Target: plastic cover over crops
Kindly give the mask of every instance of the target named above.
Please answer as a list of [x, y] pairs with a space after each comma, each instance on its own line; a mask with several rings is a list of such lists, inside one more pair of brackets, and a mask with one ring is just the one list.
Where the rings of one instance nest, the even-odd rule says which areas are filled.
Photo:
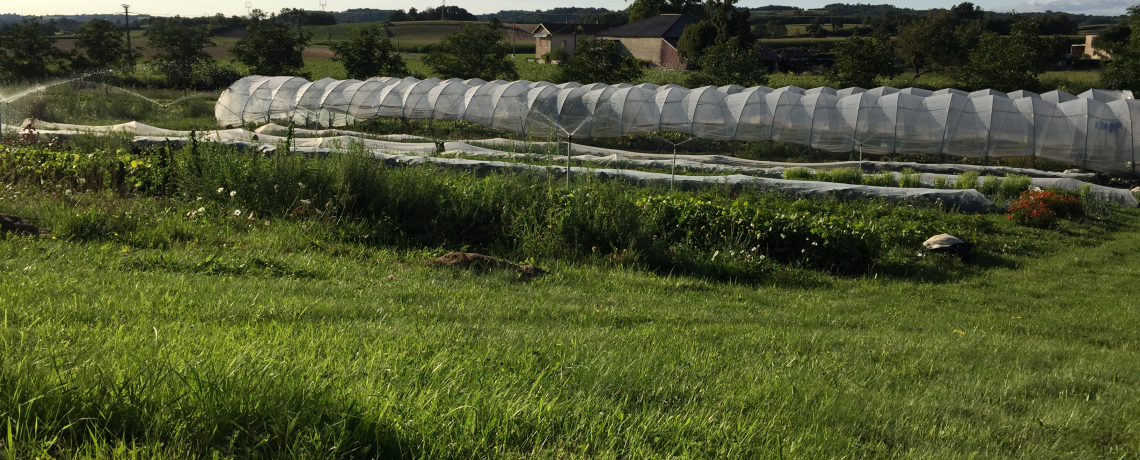
[[870, 155], [909, 154], [943, 154], [973, 158], [1038, 157], [1073, 164], [1099, 172], [1132, 171], [1140, 153], [1140, 104], [1129, 91], [1090, 90], [1077, 96], [1059, 90], [1038, 94], [1027, 91], [1002, 92], [985, 90], [968, 93], [954, 89], [931, 91], [915, 88], [783, 88], [724, 86], [689, 89], [673, 85], [617, 85], [516, 81], [450, 80], [383, 77], [364, 81], [323, 79], [312, 83], [297, 77], [248, 77], [236, 82], [221, 95], [214, 111], [221, 127], [282, 120], [334, 128], [377, 117], [466, 121], [522, 135], [543, 138], [603, 138], [667, 131], [715, 140], [770, 141], [800, 144], [832, 152], [859, 152]]

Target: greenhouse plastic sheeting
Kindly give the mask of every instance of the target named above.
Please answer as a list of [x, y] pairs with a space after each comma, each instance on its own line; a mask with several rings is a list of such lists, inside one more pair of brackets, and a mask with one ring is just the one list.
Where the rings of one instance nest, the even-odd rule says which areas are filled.
[[612, 137], [667, 131], [715, 140], [774, 141], [801, 144], [832, 152], [859, 152], [870, 155], [911, 154], [945, 154], [971, 158], [1041, 157], [1104, 172], [1132, 172], [1140, 154], [1140, 107], [1130, 91], [1089, 90], [1076, 96], [1059, 90], [1040, 94], [1027, 91], [1001, 92], [987, 89], [970, 93], [954, 89], [931, 91], [914, 88], [782, 88], [725, 86], [690, 89], [672, 85], [617, 85], [515, 81], [451, 80], [381, 77], [363, 81], [322, 79], [311, 83], [297, 77], [249, 77], [235, 83], [220, 96], [215, 111], [219, 126], [232, 127], [280, 120], [334, 127], [380, 116], [419, 119], [461, 120], [533, 137], [587, 138]]

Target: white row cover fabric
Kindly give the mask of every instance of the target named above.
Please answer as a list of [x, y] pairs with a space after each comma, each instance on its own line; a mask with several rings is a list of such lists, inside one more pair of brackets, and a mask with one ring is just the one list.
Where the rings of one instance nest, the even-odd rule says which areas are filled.
[[831, 152], [858, 152], [871, 155], [906, 154], [945, 154], [963, 157], [1041, 157], [1104, 172], [1133, 171], [1140, 156], [1140, 104], [1130, 91], [1090, 90], [1077, 96], [1057, 90], [1042, 94], [1019, 90], [1008, 94], [988, 89], [969, 93], [954, 89], [931, 91], [914, 88], [782, 88], [725, 86], [690, 89], [672, 85], [618, 85], [514, 81], [450, 80], [383, 77], [364, 81], [323, 79], [311, 83], [299, 77], [248, 77], [236, 82], [221, 95], [214, 111], [220, 127], [282, 120], [333, 127], [377, 117], [399, 117], [417, 119], [462, 120], [511, 132], [539, 137], [603, 138], [667, 131], [715, 140], [774, 141], [805, 145]]

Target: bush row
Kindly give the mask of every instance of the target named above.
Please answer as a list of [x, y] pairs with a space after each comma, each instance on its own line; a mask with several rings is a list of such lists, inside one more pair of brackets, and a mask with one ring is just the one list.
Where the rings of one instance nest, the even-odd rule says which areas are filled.
[[[681, 270], [722, 277], [759, 276], [776, 263], [847, 273], [868, 272], [896, 253], [909, 253], [930, 235], [948, 231], [972, 239], [989, 220], [926, 207], [890, 204], [875, 200], [802, 199], [750, 189], [731, 189], [713, 186], [694, 192], [671, 192], [666, 185], [635, 186], [619, 181], [602, 181], [589, 177], [575, 180], [571, 187], [553, 175], [534, 173], [493, 173], [484, 177], [430, 166], [392, 167], [358, 152], [339, 152], [324, 158], [280, 155], [269, 157], [212, 144], [194, 144], [182, 150], [66, 152], [35, 146], [0, 146], [0, 177], [9, 182], [58, 183], [67, 193], [108, 188], [127, 193], [176, 197], [192, 208], [201, 205], [216, 213], [264, 217], [321, 219], [337, 227], [344, 239], [414, 248], [480, 249], [521, 260], [580, 259], [607, 257], [645, 264], [660, 270]], [[57, 234], [82, 241], [135, 229], [105, 216], [83, 216]]]

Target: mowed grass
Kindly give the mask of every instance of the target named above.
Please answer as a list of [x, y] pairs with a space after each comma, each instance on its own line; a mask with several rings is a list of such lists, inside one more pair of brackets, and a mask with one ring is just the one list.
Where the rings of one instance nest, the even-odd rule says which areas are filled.
[[[298, 216], [269, 220], [217, 210], [207, 217], [187, 218], [199, 201], [63, 192], [52, 187], [5, 187], [0, 193], [0, 212], [24, 215], [57, 229], [60, 238], [0, 238], [0, 412], [7, 434], [0, 450], [11, 458], [68, 457], [639, 458], [1130, 458], [1140, 453], [1138, 318], [1134, 313], [1140, 262], [1140, 221], [1134, 211], [1118, 211], [1115, 234], [1076, 224], [1053, 230], [1006, 231], [983, 250], [1005, 261], [994, 268], [952, 271], [962, 278], [936, 282], [792, 271], [752, 285], [646, 271], [616, 260], [571, 263], [540, 259], [550, 275], [526, 282], [507, 272], [463, 272], [422, 266], [439, 250], [387, 247], [345, 240], [337, 221]], [[169, 244], [131, 246], [112, 237], [66, 241], [63, 235], [90, 213], [113, 212], [121, 227], [170, 231]]]

